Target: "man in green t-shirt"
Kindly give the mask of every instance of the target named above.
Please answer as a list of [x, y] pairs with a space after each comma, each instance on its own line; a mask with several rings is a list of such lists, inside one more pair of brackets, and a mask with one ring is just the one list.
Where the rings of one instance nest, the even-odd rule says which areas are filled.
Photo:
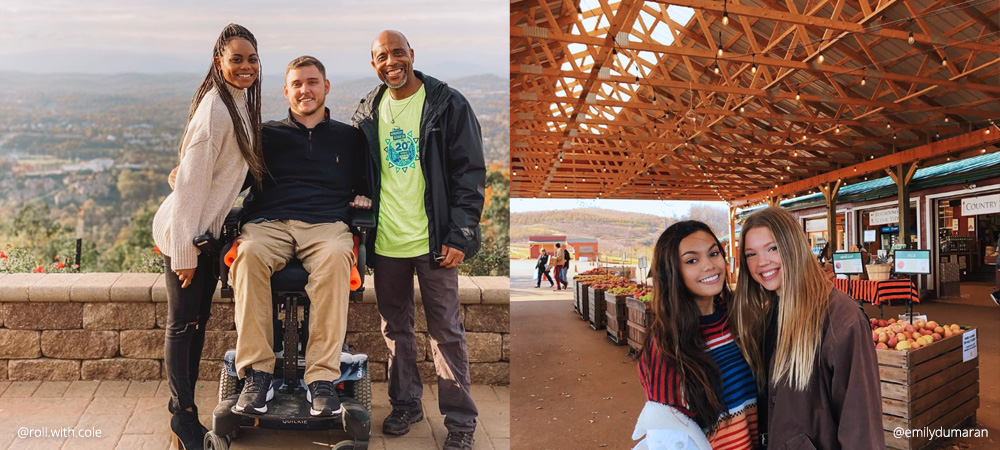
[[368, 165], [377, 220], [374, 239], [369, 239], [369, 262], [374, 269], [374, 284], [378, 306], [383, 323], [382, 330], [389, 349], [388, 390], [392, 411], [382, 424], [385, 435], [407, 434], [410, 424], [423, 420], [421, 378], [417, 368], [418, 352], [414, 332], [414, 272], [419, 282], [437, 375], [439, 405], [448, 432], [444, 449], [471, 450], [478, 412], [470, 394], [468, 354], [458, 299], [458, 264], [477, 253], [480, 243], [479, 222], [484, 204], [485, 168], [480, 125], [464, 96], [437, 79], [413, 70], [414, 52], [401, 32], [383, 31], [372, 43], [372, 65], [383, 84], [365, 96], [352, 120], [366, 135], [373, 164]]

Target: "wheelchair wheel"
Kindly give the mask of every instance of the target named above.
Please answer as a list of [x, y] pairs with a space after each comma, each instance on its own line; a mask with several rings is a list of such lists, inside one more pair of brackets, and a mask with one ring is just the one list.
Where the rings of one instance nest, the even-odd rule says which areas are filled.
[[205, 450], [229, 450], [229, 440], [219, 436], [215, 434], [215, 432], [210, 430], [205, 436], [203, 444]]
[[239, 393], [242, 387], [241, 382], [237, 377], [229, 375], [225, 367], [222, 367], [219, 382], [219, 400], [220, 402], [225, 400], [231, 396]]
[[362, 379], [352, 383], [349, 395], [360, 403], [364, 405], [370, 416], [371, 413], [371, 408], [372, 392], [370, 371], [366, 371]]

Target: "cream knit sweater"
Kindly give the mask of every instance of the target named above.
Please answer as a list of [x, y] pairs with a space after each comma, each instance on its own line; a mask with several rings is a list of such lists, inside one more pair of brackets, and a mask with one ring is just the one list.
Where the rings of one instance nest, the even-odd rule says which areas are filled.
[[[171, 270], [196, 268], [199, 251], [193, 244], [193, 238], [208, 231], [218, 238], [224, 220], [241, 189], [248, 170], [248, 166], [239, 149], [231, 117], [217, 90], [212, 88], [204, 97], [199, 104], [185, 131], [174, 190], [160, 206], [153, 220], [153, 237], [156, 244], [164, 254], [171, 258]], [[260, 124], [249, 124], [244, 91], [228, 85], [225, 86], [232, 95], [241, 117], [248, 128]]]

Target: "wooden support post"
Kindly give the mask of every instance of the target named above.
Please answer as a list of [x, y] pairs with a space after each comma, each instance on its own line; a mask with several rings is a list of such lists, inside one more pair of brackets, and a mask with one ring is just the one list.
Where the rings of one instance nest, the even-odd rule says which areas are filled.
[[917, 167], [917, 162], [906, 163], [885, 169], [896, 185], [898, 194], [899, 230], [899, 243], [904, 244], [904, 248], [910, 248], [910, 232], [909, 205], [910, 201], [909, 186]]
[[729, 256], [731, 263], [730, 271], [733, 271], [739, 259], [735, 253], [736, 243], [735, 229], [736, 211], [736, 207], [729, 207], [729, 234], [730, 238], [727, 247], [727, 255]]
[[829, 251], [828, 258], [832, 258], [832, 254], [837, 250], [836, 215], [836, 198], [842, 183], [841, 179], [837, 181], [820, 185], [819, 188], [824, 197], [827, 209], [827, 220]]

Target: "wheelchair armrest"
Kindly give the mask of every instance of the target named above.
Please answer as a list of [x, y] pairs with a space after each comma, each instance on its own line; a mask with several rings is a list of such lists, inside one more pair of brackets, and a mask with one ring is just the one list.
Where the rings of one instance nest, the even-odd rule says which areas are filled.
[[359, 228], [375, 228], [375, 222], [374, 211], [370, 209], [355, 209], [357, 208], [351, 210], [351, 226]]

